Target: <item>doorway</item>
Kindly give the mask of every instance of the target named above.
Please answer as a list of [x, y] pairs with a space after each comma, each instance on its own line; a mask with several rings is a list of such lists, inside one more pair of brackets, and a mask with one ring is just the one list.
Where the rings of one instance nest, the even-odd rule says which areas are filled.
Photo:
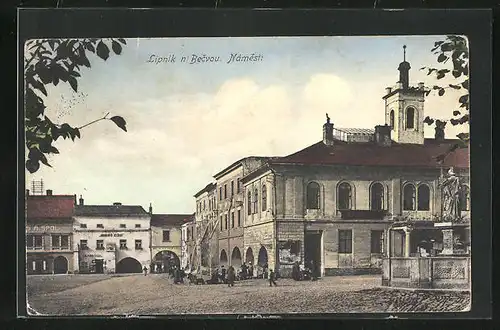
[[95, 272], [100, 274], [104, 273], [104, 270], [103, 259], [96, 259], [95, 262]]
[[306, 267], [311, 267], [311, 263], [313, 263], [315, 267], [318, 276], [321, 276], [322, 262], [321, 247], [322, 231], [318, 231], [310, 232], [306, 231], [304, 241], [304, 259]]
[[55, 274], [66, 274], [68, 270], [68, 263], [67, 259], [63, 256], [59, 256], [54, 259], [53, 267], [54, 273]]

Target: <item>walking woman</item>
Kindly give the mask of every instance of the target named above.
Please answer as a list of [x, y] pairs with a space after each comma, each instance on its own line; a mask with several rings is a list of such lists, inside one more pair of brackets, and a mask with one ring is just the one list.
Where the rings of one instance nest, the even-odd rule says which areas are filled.
[[235, 276], [235, 268], [234, 270], [233, 266], [230, 266], [227, 273], [227, 279], [228, 287], [232, 287], [234, 286]]

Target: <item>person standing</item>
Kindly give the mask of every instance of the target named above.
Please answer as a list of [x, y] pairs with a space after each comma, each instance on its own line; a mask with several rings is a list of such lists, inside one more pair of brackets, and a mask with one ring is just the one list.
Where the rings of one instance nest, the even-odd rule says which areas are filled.
[[221, 268], [221, 279], [223, 283], [226, 283], [226, 268], [225, 270], [224, 265], [222, 265]]
[[293, 266], [292, 269], [292, 277], [295, 281], [299, 281], [300, 277], [299, 275], [300, 271], [300, 267], [298, 261], [296, 261]]
[[143, 268], [144, 276], [146, 276], [148, 271], [148, 269], [145, 265]]
[[234, 286], [235, 276], [235, 268], [234, 270], [233, 266], [230, 266], [227, 273], [227, 279], [228, 287], [232, 287]]
[[272, 287], [274, 283], [274, 286], [277, 286], [276, 279], [276, 274], [274, 270], [273, 272], [272, 268], [269, 273], [269, 286], [271, 286]]

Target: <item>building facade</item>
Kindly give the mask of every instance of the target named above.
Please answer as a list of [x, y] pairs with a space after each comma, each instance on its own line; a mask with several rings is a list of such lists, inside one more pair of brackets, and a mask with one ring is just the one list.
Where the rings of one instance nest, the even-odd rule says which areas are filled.
[[[174, 266], [181, 267], [181, 258], [183, 254], [182, 249], [182, 234], [181, 229], [182, 225], [190, 221], [192, 214], [152, 214], [151, 219], [151, 247], [150, 247], [153, 272], [167, 272], [172, 267]], [[151, 207], [149, 212], [152, 212]]]
[[194, 217], [192, 217], [181, 226], [181, 252], [182, 250], [181, 259], [181, 267], [184, 269], [192, 269], [195, 265], [197, 259], [195, 255], [197, 250], [196, 241], [196, 225]]
[[26, 192], [26, 262], [26, 268], [27, 274], [63, 274], [72, 273], [78, 269], [78, 253], [73, 248], [73, 243], [72, 226], [76, 196], [70, 195], [53, 195], [51, 190], [47, 190], [45, 195], [30, 195], [29, 189]]
[[217, 216], [218, 212], [217, 208], [216, 183], [210, 183], [200, 191], [194, 195], [196, 202], [195, 224], [196, 242], [195, 241], [196, 249], [193, 258], [197, 258], [197, 260], [193, 260], [192, 264], [200, 265], [204, 269], [210, 270], [218, 265], [218, 260], [219, 254], [218, 243]]
[[151, 215], [140, 206], [123, 205], [117, 202], [112, 205], [84, 205], [84, 199], [80, 197], [79, 203], [75, 208], [73, 227], [74, 239], [74, 248], [79, 252], [79, 273], [140, 273], [145, 265], [149, 269], [151, 262], [150, 245], [150, 223]]

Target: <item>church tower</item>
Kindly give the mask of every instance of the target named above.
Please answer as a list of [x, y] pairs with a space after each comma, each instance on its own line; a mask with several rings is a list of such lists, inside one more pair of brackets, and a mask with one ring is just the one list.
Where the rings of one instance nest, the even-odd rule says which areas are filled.
[[400, 63], [398, 68], [399, 72], [399, 80], [395, 87], [387, 87], [385, 96], [383, 96], [385, 103], [385, 124], [391, 127], [391, 139], [397, 143], [420, 144], [424, 144], [424, 109], [425, 89], [423, 83], [419, 83], [418, 86], [411, 86], [409, 79], [410, 63], [406, 61], [406, 44], [403, 47], [403, 62]]

